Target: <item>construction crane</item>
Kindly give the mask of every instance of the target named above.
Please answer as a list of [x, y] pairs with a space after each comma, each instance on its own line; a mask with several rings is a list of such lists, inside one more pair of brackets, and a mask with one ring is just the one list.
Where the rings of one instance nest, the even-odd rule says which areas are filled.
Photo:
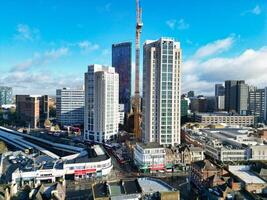
[[141, 100], [140, 93], [139, 88], [140, 90], [139, 83], [139, 78], [140, 58], [140, 38], [143, 24], [142, 21], [142, 8], [141, 8], [139, 0], [136, 0], [136, 28], [135, 55], [135, 94], [133, 103], [134, 123], [134, 135], [137, 140], [141, 140], [141, 122], [140, 118], [141, 112], [140, 105]]

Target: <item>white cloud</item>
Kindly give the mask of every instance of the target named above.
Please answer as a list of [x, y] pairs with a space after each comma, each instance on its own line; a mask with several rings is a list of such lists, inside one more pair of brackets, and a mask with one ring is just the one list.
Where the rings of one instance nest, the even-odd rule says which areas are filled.
[[17, 71], [18, 72], [10, 73], [5, 76], [0, 77], [0, 84], [4, 84], [13, 87], [15, 95], [16, 94], [42, 94], [55, 95], [56, 89], [62, 88], [65, 87], [77, 88], [81, 86], [83, 84], [82, 75], [64, 74], [58, 74], [52, 73], [48, 71], [29, 72]]
[[111, 10], [111, 6], [112, 4], [111, 3], [107, 3], [107, 5], [106, 3], [104, 7], [105, 11], [109, 12]]
[[103, 5], [102, 3], [102, 5], [97, 7], [96, 9], [99, 13], [110, 12], [111, 10], [112, 4], [109, 2], [107, 2], [107, 3]]
[[47, 59], [56, 59], [63, 56], [67, 55], [69, 53], [69, 49], [65, 47], [64, 47], [57, 49], [53, 49], [49, 51], [47, 51], [44, 53], [44, 57]]
[[32, 28], [30, 27], [26, 24], [18, 24], [16, 28], [16, 33], [14, 37], [15, 39], [19, 40], [28, 41], [32, 41], [36, 40], [40, 38], [40, 33], [39, 29], [35, 28]]
[[186, 23], [184, 19], [180, 19], [178, 22], [177, 27], [180, 31], [181, 30], [187, 29], [191, 26], [187, 23]]
[[178, 21], [174, 19], [171, 19], [166, 21], [166, 25], [173, 30], [176, 29], [182, 30], [187, 29], [191, 26], [187, 23], [186, 23], [184, 19], [181, 19]]
[[[258, 49], [247, 49], [242, 52], [237, 56], [233, 57], [216, 57], [217, 53], [222, 51], [221, 50], [213, 51], [207, 51], [210, 53], [200, 54], [204, 57], [208, 55], [212, 57], [208, 59], [195, 59], [195, 57], [185, 61], [182, 67], [183, 77], [183, 85], [182, 83], [183, 92], [187, 92], [189, 90], [195, 90], [199, 94], [213, 95], [214, 91], [214, 84], [218, 82], [223, 82], [227, 79], [240, 79], [244, 80], [248, 83], [260, 87], [267, 87], [267, 46], [263, 47]], [[230, 48], [221, 48], [225, 51]], [[230, 47], [229, 41], [226, 46]], [[209, 45], [204, 45], [204, 47], [209, 46]], [[203, 50], [203, 47], [199, 48]], [[217, 49], [222, 49], [220, 48], [214, 48]], [[210, 44], [217, 43], [214, 42]], [[199, 50], [195, 53], [199, 52]]]
[[196, 58], [202, 58], [213, 55], [221, 53], [230, 49], [232, 46], [235, 40], [236, 39], [232, 36], [231, 36], [224, 39], [217, 40], [213, 42], [203, 46], [197, 50], [194, 56]]
[[256, 5], [251, 11], [251, 13], [257, 15], [261, 14], [261, 9], [259, 5]]
[[11, 68], [10, 72], [16, 72], [20, 71], [21, 72], [30, 70], [33, 67], [38, 67], [42, 66], [42, 65], [50, 62], [68, 54], [69, 50], [68, 48], [63, 47], [58, 49], [53, 49], [49, 51], [47, 51], [41, 54], [39, 53], [34, 53], [33, 57], [15, 65], [15, 66]]
[[167, 20], [166, 23], [166, 24], [169, 28], [174, 29], [177, 21], [173, 19], [169, 19], [171, 20]]
[[87, 53], [92, 51], [97, 50], [99, 49], [99, 45], [98, 44], [94, 44], [89, 41], [85, 40], [80, 42], [79, 41], [78, 45], [80, 49], [81, 49], [83, 53]]
[[241, 15], [252, 14], [256, 15], [260, 15], [262, 12], [261, 7], [258, 5], [256, 5], [253, 9], [244, 11], [245, 12], [241, 13]]

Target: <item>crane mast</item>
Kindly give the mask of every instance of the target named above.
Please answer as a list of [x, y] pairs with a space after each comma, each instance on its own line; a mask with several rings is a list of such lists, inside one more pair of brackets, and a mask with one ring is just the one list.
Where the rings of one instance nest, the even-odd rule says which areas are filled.
[[141, 103], [140, 93], [139, 88], [140, 90], [139, 81], [140, 81], [139, 78], [140, 58], [140, 38], [143, 24], [142, 21], [142, 8], [141, 8], [139, 0], [136, 0], [136, 25], [135, 52], [135, 92], [133, 109], [134, 115], [134, 134], [136, 139], [141, 140], [141, 130], [140, 125], [141, 127], [140, 112], [140, 101]]

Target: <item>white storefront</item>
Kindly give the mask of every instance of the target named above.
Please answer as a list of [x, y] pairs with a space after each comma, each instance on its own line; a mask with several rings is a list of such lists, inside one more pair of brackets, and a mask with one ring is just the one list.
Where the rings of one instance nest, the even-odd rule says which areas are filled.
[[60, 180], [60, 179], [64, 180], [65, 173], [64, 170], [55, 169], [41, 170], [31, 171], [27, 172], [25, 171], [21, 171], [17, 169], [12, 175], [12, 183], [17, 183], [18, 185], [22, 184], [21, 185], [29, 184], [30, 185], [44, 183], [44, 182], [49, 183], [53, 183]]
[[148, 169], [153, 171], [160, 170], [164, 169], [165, 165], [165, 161], [166, 153], [165, 148], [155, 143], [141, 144], [143, 143], [137, 143], [134, 150], [134, 158], [135, 166], [136, 164], [141, 171], [141, 169], [145, 170]]
[[91, 156], [83, 152], [79, 154], [75, 158], [69, 157], [71, 159], [65, 161], [61, 160], [58, 160], [53, 163], [49, 169], [44, 169], [46, 165], [45, 165], [40, 169], [35, 169], [25, 170], [27, 169], [21, 170], [17, 169], [12, 175], [12, 183], [17, 183], [18, 185], [42, 183], [46, 182], [51, 183], [61, 180], [65, 180], [65, 178], [72, 179], [87, 179], [94, 177], [98, 177], [107, 176], [111, 171], [113, 167], [111, 159], [99, 145], [95, 145], [91, 150], [97, 156]]

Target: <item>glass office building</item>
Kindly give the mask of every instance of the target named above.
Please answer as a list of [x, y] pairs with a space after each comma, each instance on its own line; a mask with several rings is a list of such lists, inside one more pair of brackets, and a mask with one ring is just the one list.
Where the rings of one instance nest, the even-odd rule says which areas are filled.
[[112, 47], [112, 66], [115, 67], [116, 72], [119, 74], [119, 102], [120, 104], [124, 104], [125, 112], [130, 112], [131, 106], [131, 61], [131, 49], [132, 43], [130, 42], [125, 42], [123, 43], [113, 44]]

